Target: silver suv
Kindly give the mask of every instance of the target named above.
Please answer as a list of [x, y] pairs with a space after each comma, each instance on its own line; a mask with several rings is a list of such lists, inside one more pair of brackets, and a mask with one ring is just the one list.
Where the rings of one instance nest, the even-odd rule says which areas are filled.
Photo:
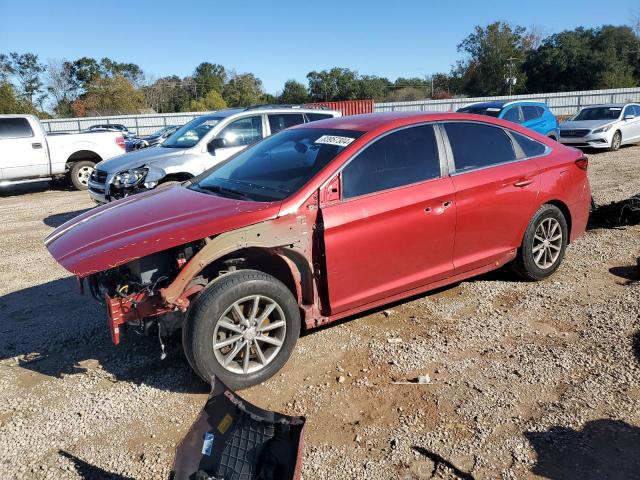
[[160, 146], [136, 151], [97, 163], [88, 183], [88, 193], [96, 203], [105, 203], [122, 198], [132, 194], [152, 189], [161, 184], [184, 181], [201, 173], [254, 143], [291, 126], [318, 120], [341, 116], [341, 112], [314, 108], [302, 108], [298, 106], [268, 105], [222, 110], [198, 117], [183, 126], [170, 136]]

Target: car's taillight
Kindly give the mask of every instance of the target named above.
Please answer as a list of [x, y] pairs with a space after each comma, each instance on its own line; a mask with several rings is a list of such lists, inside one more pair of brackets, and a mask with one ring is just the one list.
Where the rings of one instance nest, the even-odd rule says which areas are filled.
[[587, 171], [588, 167], [588, 159], [586, 156], [582, 156], [575, 161], [576, 166], [582, 170]]
[[123, 136], [121, 135], [120, 135], [115, 138], [116, 145], [117, 144], [120, 148], [125, 149], [125, 141]]

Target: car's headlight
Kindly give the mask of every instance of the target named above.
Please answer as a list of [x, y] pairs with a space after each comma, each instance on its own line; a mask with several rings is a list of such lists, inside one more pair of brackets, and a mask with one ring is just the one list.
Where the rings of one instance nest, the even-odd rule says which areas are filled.
[[603, 127], [598, 128], [592, 131], [593, 134], [606, 132], [612, 128], [612, 126], [611, 124]]
[[116, 175], [113, 180], [113, 185], [120, 188], [127, 187], [134, 187], [140, 183], [144, 178], [148, 172], [148, 168], [138, 168], [121, 172]]

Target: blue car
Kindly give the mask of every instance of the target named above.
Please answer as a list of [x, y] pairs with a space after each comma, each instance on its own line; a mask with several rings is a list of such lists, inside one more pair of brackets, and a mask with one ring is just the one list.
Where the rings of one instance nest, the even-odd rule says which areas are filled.
[[523, 101], [491, 101], [471, 104], [459, 109], [458, 112], [492, 116], [498, 118], [514, 122], [555, 140], [559, 139], [559, 129], [558, 122], [545, 103], [541, 102]]

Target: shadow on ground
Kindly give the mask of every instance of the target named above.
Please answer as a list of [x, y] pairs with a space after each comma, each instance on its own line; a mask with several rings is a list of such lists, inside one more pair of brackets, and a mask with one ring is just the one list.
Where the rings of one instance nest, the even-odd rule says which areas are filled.
[[78, 292], [78, 284], [72, 276], [11, 293], [0, 297], [0, 360], [14, 357], [18, 358], [17, 366], [43, 375], [60, 378], [67, 375], [83, 374], [90, 369], [103, 369], [113, 381], [125, 381], [137, 384], [145, 384], [162, 390], [195, 393], [207, 393], [209, 389], [192, 371], [183, 356], [179, 336], [166, 338], [168, 358], [161, 361], [159, 343], [157, 337], [144, 337], [129, 329], [123, 336], [121, 344], [115, 347], [111, 342], [104, 309], [88, 295], [81, 296]]
[[67, 452], [60, 450], [58, 454], [70, 460], [74, 465], [77, 474], [84, 480], [132, 480], [134, 478], [112, 473], [98, 467], [94, 466]]
[[91, 210], [90, 208], [83, 209], [74, 211], [51, 215], [47, 217], [43, 220], [43, 223], [50, 227], [56, 228], [68, 221], [81, 214]]
[[630, 284], [635, 282], [640, 281], [640, 258], [639, 256], [636, 265], [622, 266], [613, 267], [608, 270], [613, 275], [618, 277], [624, 280], [626, 280], [625, 284]]
[[525, 436], [537, 453], [537, 461], [532, 470], [534, 474], [554, 480], [571, 480], [575, 479], [588, 480], [624, 480], [640, 478], [640, 428], [633, 426], [621, 421], [603, 419], [586, 423], [581, 431], [565, 427], [554, 427], [545, 432], [525, 432]]
[[0, 198], [43, 192], [48, 190], [63, 191], [72, 191], [74, 189], [64, 182], [50, 181], [42, 180], [44, 181], [13, 185], [0, 188]]

